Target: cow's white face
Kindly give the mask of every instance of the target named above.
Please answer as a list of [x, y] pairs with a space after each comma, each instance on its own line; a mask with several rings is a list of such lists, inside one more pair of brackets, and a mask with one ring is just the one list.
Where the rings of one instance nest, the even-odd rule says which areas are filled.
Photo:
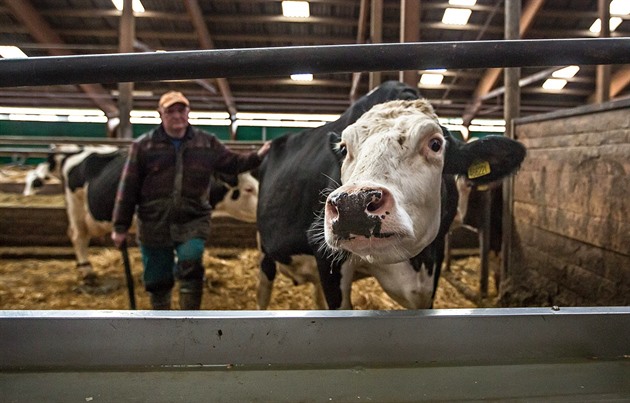
[[250, 223], [256, 222], [256, 216], [258, 199], [259, 183], [249, 172], [238, 174], [238, 185], [234, 188], [230, 189], [222, 201], [217, 204], [213, 210], [213, 216], [223, 216], [227, 215], [239, 220]]
[[444, 157], [445, 140], [432, 107], [424, 100], [394, 101], [375, 106], [355, 123], [344, 130], [340, 146], [345, 149], [346, 155], [341, 168], [341, 186], [328, 196], [325, 211], [325, 240], [330, 248], [348, 251], [370, 262], [379, 263], [394, 263], [413, 257], [432, 242], [437, 235], [440, 223], [441, 182]]

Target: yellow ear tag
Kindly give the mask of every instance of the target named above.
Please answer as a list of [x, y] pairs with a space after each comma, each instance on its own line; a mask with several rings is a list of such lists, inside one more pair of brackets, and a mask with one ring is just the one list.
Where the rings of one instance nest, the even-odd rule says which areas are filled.
[[491, 171], [489, 162], [485, 161], [475, 161], [468, 169], [468, 179], [473, 179], [484, 176], [490, 174]]

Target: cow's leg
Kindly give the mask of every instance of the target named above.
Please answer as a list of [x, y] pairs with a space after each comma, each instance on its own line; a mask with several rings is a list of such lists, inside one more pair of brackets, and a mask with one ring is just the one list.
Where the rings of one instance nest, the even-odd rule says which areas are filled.
[[341, 274], [339, 267], [335, 267], [335, 265], [327, 259], [323, 257], [316, 256], [317, 264], [321, 282], [328, 307], [330, 310], [340, 309], [342, 304], [341, 278]]
[[325, 295], [319, 276], [317, 278], [310, 281], [313, 286], [313, 298], [315, 303], [316, 309], [323, 310], [327, 310], [328, 308]]
[[258, 309], [262, 310], [266, 310], [269, 305], [273, 289], [273, 285], [277, 271], [276, 268], [276, 262], [270, 257], [263, 252], [260, 264], [259, 281], [257, 291], [257, 299]]
[[349, 310], [353, 309], [351, 298], [352, 285], [354, 276], [354, 268], [350, 262], [345, 262], [341, 268], [341, 281], [340, 286], [342, 297], [342, 301], [340, 309]]
[[66, 205], [69, 224], [68, 231], [68, 235], [72, 243], [76, 258], [77, 268], [82, 280], [87, 283], [94, 283], [96, 280], [96, 275], [89, 260], [88, 255], [90, 236], [85, 219], [87, 213], [86, 212], [84, 201], [84, 193], [83, 189], [72, 192], [66, 188]]
[[429, 271], [423, 264], [416, 272], [409, 262], [394, 263], [396, 264], [381, 265], [371, 271], [385, 292], [395, 301], [405, 308], [410, 309], [427, 309], [432, 307], [433, 299], [435, 278], [437, 275], [436, 270]]

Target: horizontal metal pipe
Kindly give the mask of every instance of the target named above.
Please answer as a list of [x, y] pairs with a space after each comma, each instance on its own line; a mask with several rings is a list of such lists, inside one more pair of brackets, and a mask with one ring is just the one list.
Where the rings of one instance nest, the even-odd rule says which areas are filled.
[[217, 78], [264, 76], [284, 76], [295, 73], [324, 73], [370, 71], [397, 71], [436, 68], [448, 68], [452, 69], [501, 67], [613, 64], [630, 63], [630, 38], [589, 38], [583, 39], [519, 40], [344, 45], [211, 50], [120, 54], [41, 57], [0, 60], [0, 87], [154, 81], [180, 79]]

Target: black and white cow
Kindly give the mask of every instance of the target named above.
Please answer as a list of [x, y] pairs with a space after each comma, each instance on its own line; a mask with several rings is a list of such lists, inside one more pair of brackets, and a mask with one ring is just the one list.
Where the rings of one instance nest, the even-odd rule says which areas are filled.
[[[84, 280], [91, 281], [94, 277], [88, 254], [90, 239], [107, 235], [112, 231], [112, 216], [116, 193], [127, 155], [127, 150], [109, 146], [63, 146], [50, 155], [47, 162], [41, 164], [33, 171], [39, 175], [29, 176], [25, 187], [25, 193], [33, 194], [35, 190], [50, 174], [59, 178], [63, 181], [65, 202], [69, 223], [68, 234], [73, 245], [80, 274]], [[212, 216], [229, 216], [242, 221], [255, 222], [258, 191], [258, 182], [248, 171], [237, 176], [218, 174], [212, 178], [209, 200], [213, 210]]]
[[431, 308], [444, 254], [445, 236], [457, 210], [457, 192], [453, 175], [466, 175], [474, 183], [489, 183], [512, 173], [521, 165], [526, 149], [519, 143], [501, 136], [491, 136], [471, 144], [461, 143], [440, 125], [431, 105], [419, 97], [417, 90], [398, 82], [386, 82], [357, 102], [336, 121], [315, 129], [284, 136], [274, 140], [270, 151], [260, 168], [259, 181], [258, 226], [262, 253], [259, 298], [259, 306], [265, 309], [276, 272], [276, 262], [290, 266], [296, 256], [314, 256], [327, 305], [330, 309], [351, 309], [351, 284], [357, 277], [374, 276], [387, 294], [405, 308]]

